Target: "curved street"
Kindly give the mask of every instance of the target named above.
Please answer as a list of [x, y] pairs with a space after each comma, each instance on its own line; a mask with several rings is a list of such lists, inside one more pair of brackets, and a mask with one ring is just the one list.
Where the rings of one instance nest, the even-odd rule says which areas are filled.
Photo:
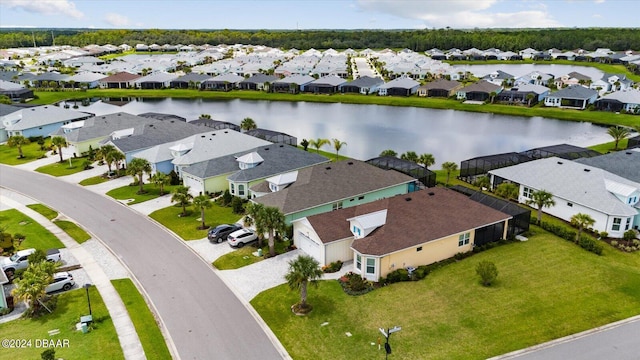
[[46, 175], [0, 165], [0, 186], [15, 190], [51, 207], [80, 224], [111, 249], [131, 271], [151, 301], [174, 345], [179, 359], [280, 359], [289, 357], [275, 336], [248, 304], [236, 296], [206, 262], [174, 235], [148, 218], [114, 201], [85, 189], [81, 185], [67, 183]]

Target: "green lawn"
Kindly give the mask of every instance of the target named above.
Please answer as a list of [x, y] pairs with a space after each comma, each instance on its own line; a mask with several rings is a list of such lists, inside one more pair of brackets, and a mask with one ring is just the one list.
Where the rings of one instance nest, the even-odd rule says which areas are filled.
[[[150, 217], [154, 219], [172, 231], [185, 240], [192, 240], [205, 238], [207, 235], [207, 230], [200, 230], [197, 228], [201, 225], [200, 214], [200, 210], [190, 205], [187, 208], [187, 217], [182, 217], [178, 216], [182, 213], [182, 207], [176, 206], [172, 206], [158, 210], [150, 214]], [[211, 208], [205, 211], [205, 221], [208, 226], [213, 227], [222, 224], [237, 222], [243, 216], [233, 213], [231, 207], [222, 207], [214, 203]]]
[[[616, 142], [612, 141], [607, 143], [591, 146], [588, 148], [594, 150], [603, 154], [605, 154], [609, 152], [614, 151], [615, 145], [615, 143]], [[628, 139], [622, 139], [618, 144], [618, 150], [626, 149], [628, 141]]]
[[127, 309], [143, 347], [147, 359], [161, 360], [165, 359], [170, 360], [171, 356], [164, 338], [152, 313], [146, 303], [144, 299], [130, 279], [111, 280]]
[[3, 227], [7, 227], [5, 231], [11, 234], [20, 233], [26, 237], [20, 248], [22, 249], [33, 248], [44, 250], [55, 248], [63, 248], [65, 247], [59, 239], [35, 221], [21, 212], [15, 209], [7, 209], [9, 210], [0, 211], [0, 223]]
[[73, 222], [64, 220], [57, 220], [53, 222], [78, 243], [81, 244], [90, 239], [91, 237], [90, 235]]
[[40, 204], [30, 204], [25, 206], [37, 212], [45, 217], [50, 220], [54, 219], [58, 216], [58, 212], [44, 205]]
[[56, 177], [69, 175], [84, 171], [83, 163], [87, 159], [83, 158], [71, 158], [71, 168], [69, 163], [69, 159], [66, 159], [62, 162], [57, 162], [39, 167], [35, 171], [42, 173], [51, 175]]
[[[139, 185], [133, 186], [125, 186], [108, 191], [106, 194], [117, 200], [135, 199], [127, 204], [130, 205], [143, 202], [159, 197], [160, 195], [159, 187], [154, 184], [148, 183], [144, 183], [143, 187], [146, 193], [142, 194], [138, 194], [139, 189]], [[178, 185], [166, 185], [164, 188], [164, 196], [171, 197], [171, 193]]]
[[90, 177], [83, 180], [79, 182], [80, 185], [85, 186], [94, 185], [102, 183], [107, 181], [110, 180], [102, 176], [93, 176], [95, 177]]
[[[44, 156], [47, 150], [41, 150], [39, 144], [33, 142], [23, 146], [22, 147], [24, 158], [18, 158], [19, 153], [17, 147], [10, 147], [5, 144], [0, 145], [0, 163], [8, 165], [17, 165], [27, 163], [40, 158]], [[46, 144], [50, 143], [48, 140]]]
[[[40, 355], [45, 349], [36, 347], [36, 339], [59, 340], [68, 340], [68, 347], [55, 348], [56, 358], [71, 359], [94, 359], [115, 360], [124, 358], [114, 326], [100, 295], [96, 288], [92, 286], [89, 291], [93, 318], [94, 322], [90, 331], [85, 334], [75, 329], [75, 324], [79, 322], [80, 317], [88, 314], [88, 306], [86, 293], [83, 288], [62, 293], [58, 295], [57, 307], [54, 312], [36, 319], [23, 318], [6, 323], [0, 324], [0, 339], [23, 339], [32, 341], [32, 346], [27, 348], [13, 349], [5, 348], [0, 351], [0, 358], [7, 359], [40, 359]], [[47, 331], [59, 329], [60, 333], [57, 335], [49, 336]]]
[[[220, 270], [224, 270], [237, 269], [264, 260], [263, 256], [258, 257], [252, 254], [258, 250], [257, 242], [253, 244], [245, 246], [232, 252], [225, 254], [214, 261], [212, 265]], [[280, 254], [285, 253], [289, 242], [278, 241], [275, 245], [276, 254]], [[262, 254], [268, 254], [269, 250], [267, 240], [263, 241]]]
[[[394, 284], [357, 297], [345, 295], [336, 281], [321, 281], [319, 288], [310, 287], [308, 301], [315, 307], [309, 316], [301, 317], [292, 314], [289, 307], [299, 300], [299, 293], [283, 285], [260, 294], [250, 302], [280, 340], [294, 359], [321, 359], [384, 358], [384, 352], [371, 345], [381, 336], [377, 328], [399, 325], [403, 329], [392, 337], [393, 356], [405, 359], [478, 359], [502, 354], [640, 314], [640, 253], [626, 254], [605, 246], [604, 256], [598, 256], [534, 227], [529, 241], [502, 246], [473, 256], [435, 271], [422, 281]], [[489, 288], [481, 287], [474, 268], [481, 259], [495, 262], [499, 272], [496, 284]]]

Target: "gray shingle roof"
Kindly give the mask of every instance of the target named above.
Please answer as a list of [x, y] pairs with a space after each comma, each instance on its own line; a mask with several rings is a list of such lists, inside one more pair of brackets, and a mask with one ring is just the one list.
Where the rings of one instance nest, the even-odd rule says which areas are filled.
[[382, 189], [415, 181], [411, 177], [392, 170], [384, 170], [358, 160], [347, 160], [328, 164], [323, 164], [301, 169], [295, 182], [285, 189], [259, 197], [253, 200], [264, 205], [278, 207], [285, 215], [326, 204]]
[[7, 130], [24, 130], [51, 124], [61, 123], [67, 121], [74, 121], [88, 118], [92, 116], [92, 114], [72, 110], [50, 105], [41, 106], [23, 109], [21, 111], [21, 120], [14, 124], [6, 127]]
[[380, 78], [376, 77], [363, 76], [356, 79], [350, 82], [341, 85], [344, 86], [367, 87], [370, 87], [378, 85], [384, 84], [384, 80]]
[[426, 84], [422, 86], [420, 87], [427, 90], [434, 89], [441, 89], [449, 91], [461, 85], [461, 83], [457, 81], [453, 81], [444, 79], [438, 79], [438, 80], [426, 83]]
[[640, 184], [640, 152], [627, 150], [628, 151], [620, 151], [589, 158], [584, 158], [576, 159], [575, 162], [595, 167]]
[[253, 83], [255, 84], [269, 82], [271, 83], [279, 79], [277, 76], [268, 75], [264, 74], [255, 74], [249, 78], [242, 81], [239, 83]]
[[136, 132], [131, 136], [110, 141], [122, 152], [127, 152], [144, 149], [157, 145], [179, 140], [199, 133], [207, 132], [209, 129], [202, 127], [179, 121], [172, 121], [149, 120], [142, 126], [136, 128]]
[[4, 116], [15, 112], [24, 109], [23, 107], [19, 107], [5, 104], [0, 104], [0, 116]]
[[196, 82], [202, 82], [213, 77], [209, 76], [211, 75], [192, 73], [184, 75], [172, 80], [171, 82], [187, 82], [187, 83], [191, 81]]
[[410, 78], [406, 77], [400, 77], [402, 78], [397, 78], [391, 81], [380, 86], [381, 89], [400, 88], [409, 89], [416, 88], [421, 84], [416, 81]]
[[552, 97], [558, 98], [575, 99], [588, 99], [598, 94], [598, 90], [590, 89], [580, 85], [572, 85], [560, 90], [550, 95]]
[[459, 91], [467, 93], [468, 92], [482, 92], [489, 93], [498, 91], [501, 87], [485, 80], [480, 80], [480, 81], [465, 87], [460, 90]]
[[[107, 136], [115, 131], [138, 127], [148, 123], [154, 122], [159, 120], [148, 119], [127, 113], [122, 112], [94, 117], [84, 120], [84, 126], [73, 130], [65, 135], [70, 142], [77, 142], [94, 139]], [[54, 134], [63, 135], [62, 131], [60, 130]]]

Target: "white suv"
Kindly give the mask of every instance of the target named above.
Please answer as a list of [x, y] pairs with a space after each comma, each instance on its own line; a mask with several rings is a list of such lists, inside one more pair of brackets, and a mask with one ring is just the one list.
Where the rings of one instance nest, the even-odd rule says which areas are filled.
[[53, 275], [53, 279], [50, 285], [45, 288], [46, 293], [51, 293], [56, 291], [65, 290], [65, 291], [71, 289], [75, 284], [72, 274], [68, 272], [58, 272]]
[[235, 247], [241, 248], [246, 244], [256, 240], [257, 236], [252, 230], [248, 229], [240, 229], [228, 235], [227, 240], [230, 246]]

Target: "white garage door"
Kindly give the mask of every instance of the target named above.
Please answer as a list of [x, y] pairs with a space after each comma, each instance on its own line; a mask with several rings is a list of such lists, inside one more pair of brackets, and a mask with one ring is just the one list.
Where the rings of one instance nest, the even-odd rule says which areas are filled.
[[190, 193], [195, 196], [205, 193], [204, 192], [203, 186], [201, 182], [195, 179], [188, 177], [184, 176], [183, 178], [183, 182], [184, 186], [188, 186], [189, 188], [189, 193]]
[[317, 260], [321, 265], [324, 265], [324, 260], [322, 257], [321, 245], [315, 242], [303, 234], [299, 232], [299, 236], [300, 242], [299, 240], [300, 249]]

